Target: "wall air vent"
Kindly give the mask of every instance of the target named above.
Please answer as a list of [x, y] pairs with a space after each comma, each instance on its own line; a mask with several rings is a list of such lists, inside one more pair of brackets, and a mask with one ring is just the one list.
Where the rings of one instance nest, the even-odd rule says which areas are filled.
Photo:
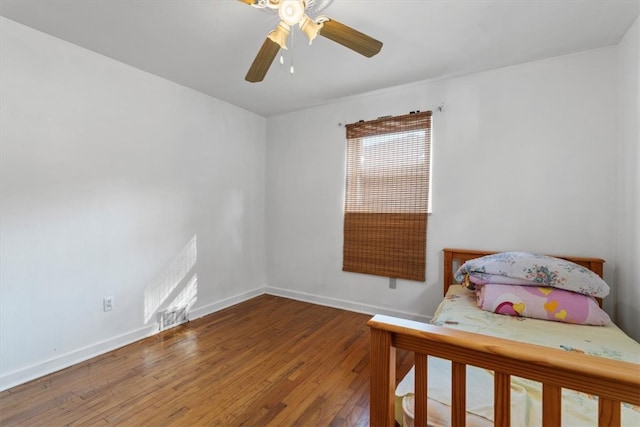
[[184, 323], [188, 322], [187, 307], [182, 307], [178, 308], [174, 308], [158, 312], [157, 316], [157, 320], [159, 324], [159, 330], [162, 331], [176, 326]]

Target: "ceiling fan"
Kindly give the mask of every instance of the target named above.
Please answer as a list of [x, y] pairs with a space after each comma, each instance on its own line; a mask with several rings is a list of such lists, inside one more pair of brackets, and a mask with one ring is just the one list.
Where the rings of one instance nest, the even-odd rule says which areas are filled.
[[375, 55], [381, 50], [383, 43], [346, 25], [325, 16], [319, 16], [313, 20], [306, 14], [317, 12], [330, 4], [332, 0], [317, 1], [311, 0], [238, 0], [254, 7], [262, 9], [269, 9], [278, 13], [280, 21], [276, 28], [269, 33], [244, 79], [250, 82], [259, 82], [263, 80], [277, 54], [280, 49], [287, 49], [286, 40], [292, 29], [296, 24], [307, 35], [310, 44], [319, 35], [325, 37], [367, 57], [371, 57]]

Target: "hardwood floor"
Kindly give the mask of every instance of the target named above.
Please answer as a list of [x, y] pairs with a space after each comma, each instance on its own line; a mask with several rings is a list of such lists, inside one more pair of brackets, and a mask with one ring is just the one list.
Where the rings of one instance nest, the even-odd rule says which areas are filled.
[[[263, 295], [245, 302], [60, 371], [0, 393], [0, 426], [130, 425], [285, 426], [362, 426], [369, 425], [369, 331], [365, 324], [371, 316], [267, 295]], [[398, 379], [402, 377], [414, 363], [412, 354], [398, 352]]]

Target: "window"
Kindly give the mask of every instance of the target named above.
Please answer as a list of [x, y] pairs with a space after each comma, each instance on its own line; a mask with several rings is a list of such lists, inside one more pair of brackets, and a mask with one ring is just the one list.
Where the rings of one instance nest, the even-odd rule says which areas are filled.
[[425, 281], [426, 237], [429, 200], [431, 126], [431, 111], [346, 125], [347, 127], [347, 163], [344, 223], [343, 271], [347, 271], [420, 281]]

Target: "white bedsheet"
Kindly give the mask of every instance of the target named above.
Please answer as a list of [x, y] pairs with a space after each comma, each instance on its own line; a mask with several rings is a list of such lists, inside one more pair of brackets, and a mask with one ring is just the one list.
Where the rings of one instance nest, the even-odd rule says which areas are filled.
[[[493, 420], [493, 372], [474, 367], [468, 367], [466, 371], [467, 387], [466, 405], [467, 409], [467, 425], [471, 427], [491, 425]], [[428, 365], [428, 377], [429, 411], [430, 426], [450, 426], [450, 416], [451, 394], [450, 390], [451, 370], [451, 365], [450, 361], [429, 356]], [[526, 422], [525, 416], [527, 405], [526, 389], [513, 383], [511, 389], [511, 427], [526, 427]], [[409, 396], [403, 407], [403, 418], [409, 420], [408, 427], [412, 427], [413, 411], [413, 398], [415, 372], [413, 367], [407, 376], [406, 375], [396, 389], [396, 396]]]
[[[439, 307], [432, 323], [439, 325], [471, 332], [572, 351], [582, 352], [596, 356], [636, 363], [640, 374], [640, 345], [625, 334], [616, 325], [596, 326], [576, 325], [499, 315], [477, 309], [475, 294], [457, 285], [450, 287], [448, 294]], [[467, 425], [487, 426], [493, 423], [493, 373], [479, 368], [467, 367]], [[541, 426], [541, 385], [534, 381], [512, 377], [512, 426]], [[450, 403], [450, 363], [430, 356], [428, 366], [429, 398], [433, 400], [435, 418], [430, 412], [429, 424], [435, 426], [448, 425], [448, 411]], [[563, 390], [562, 418], [564, 426], [597, 426], [598, 401], [592, 396], [568, 390]], [[396, 388], [396, 420], [403, 426], [403, 418], [407, 418], [410, 425], [412, 418], [411, 403], [414, 387], [414, 373], [413, 368]], [[622, 425], [640, 426], [640, 408], [622, 404]], [[408, 395], [405, 404], [406, 410], [402, 410], [402, 400]]]

